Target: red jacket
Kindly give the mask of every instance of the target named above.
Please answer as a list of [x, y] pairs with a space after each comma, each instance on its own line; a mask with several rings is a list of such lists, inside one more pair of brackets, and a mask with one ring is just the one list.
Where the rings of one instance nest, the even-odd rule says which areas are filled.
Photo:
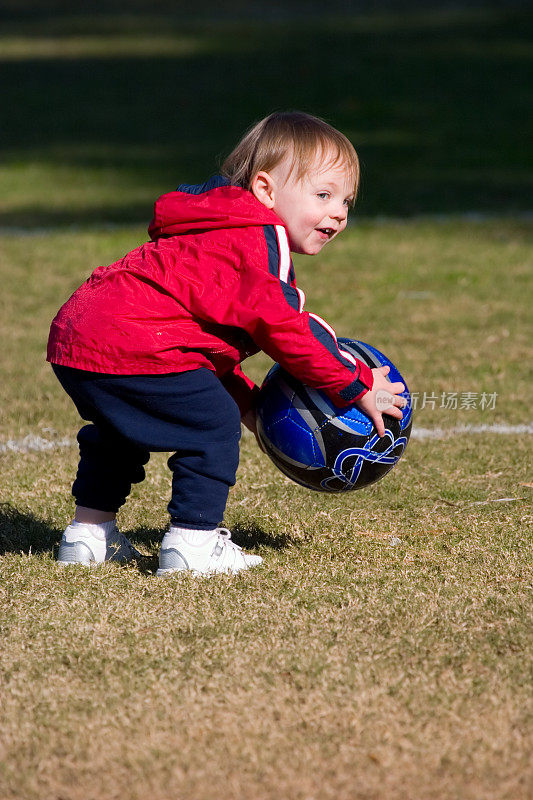
[[205, 367], [216, 372], [244, 412], [251, 406], [255, 387], [238, 366], [243, 359], [261, 349], [301, 381], [324, 391], [337, 405], [347, 405], [372, 387], [372, 374], [367, 366], [339, 350], [333, 330], [321, 318], [303, 311], [304, 294], [296, 286], [286, 231], [281, 220], [250, 193], [217, 176], [201, 186], [183, 186], [157, 199], [149, 232], [152, 240], [132, 251], [112, 265], [99, 267], [60, 309], [51, 326], [47, 356], [50, 362], [84, 370], [113, 374], [163, 374]]

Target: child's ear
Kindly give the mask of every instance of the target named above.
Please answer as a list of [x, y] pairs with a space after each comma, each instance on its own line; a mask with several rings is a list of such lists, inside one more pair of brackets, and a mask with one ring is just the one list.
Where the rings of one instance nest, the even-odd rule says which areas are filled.
[[274, 196], [274, 182], [269, 173], [262, 171], [257, 173], [252, 181], [251, 190], [255, 197], [264, 205], [268, 208], [272, 209], [275, 201]]

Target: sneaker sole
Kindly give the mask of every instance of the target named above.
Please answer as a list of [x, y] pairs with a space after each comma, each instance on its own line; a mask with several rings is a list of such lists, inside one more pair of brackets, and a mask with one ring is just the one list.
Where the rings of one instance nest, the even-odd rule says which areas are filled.
[[180, 573], [187, 573], [199, 577], [212, 577], [216, 575], [234, 575], [252, 568], [259, 566], [263, 562], [259, 562], [254, 564], [244, 566], [237, 569], [217, 570], [213, 570], [204, 572], [191, 568], [169, 568], [165, 569], [159, 568], [156, 573], [156, 577], [163, 578], [168, 577], [173, 574]]
[[[134, 547], [132, 553], [128, 556], [120, 556], [115, 553], [109, 555], [101, 562], [95, 560], [92, 550], [83, 542], [61, 542], [56, 562], [62, 566], [80, 565], [93, 568], [97, 566], [101, 563], [111, 562], [124, 564], [140, 560], [142, 556]], [[68, 553], [69, 557], [65, 558]]]

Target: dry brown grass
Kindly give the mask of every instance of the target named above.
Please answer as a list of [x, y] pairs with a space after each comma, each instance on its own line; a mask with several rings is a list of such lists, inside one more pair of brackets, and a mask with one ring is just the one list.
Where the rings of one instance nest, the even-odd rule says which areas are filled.
[[[341, 497], [314, 495], [282, 478], [245, 435], [238, 484], [232, 492], [226, 519], [239, 543], [258, 550], [266, 559], [263, 568], [234, 578], [156, 580], [158, 539], [165, 527], [169, 478], [162, 455], [152, 458], [146, 483], [136, 488], [120, 522], [146, 557], [138, 567], [60, 570], [52, 554], [71, 512], [69, 489], [76, 462], [75, 447], [2, 455], [3, 505], [0, 510], [0, 632], [0, 797], [4, 800], [169, 800], [257, 800], [383, 800], [527, 800], [531, 795], [531, 566], [530, 443], [527, 437], [468, 436], [409, 444], [406, 456], [388, 478], [366, 491]], [[422, 410], [414, 423], [422, 426], [527, 421], [525, 357], [529, 340], [524, 288], [529, 244], [524, 226], [503, 222], [499, 225], [365, 225], [351, 232], [319, 265], [301, 263], [310, 307], [334, 323], [340, 333], [360, 335], [390, 353], [417, 389], [499, 391], [495, 412]], [[74, 437], [77, 418], [41, 360], [46, 327], [60, 300], [86, 275], [87, 263], [106, 263], [141, 237], [138, 231], [116, 231], [105, 237], [70, 232], [26, 239], [3, 237], [4, 408], [2, 442], [28, 434]], [[405, 301], [404, 318], [396, 318], [401, 291], [431, 292], [430, 296]], [[323, 289], [334, 260], [339, 286]], [[258, 358], [250, 368], [258, 378], [268, 363]]]

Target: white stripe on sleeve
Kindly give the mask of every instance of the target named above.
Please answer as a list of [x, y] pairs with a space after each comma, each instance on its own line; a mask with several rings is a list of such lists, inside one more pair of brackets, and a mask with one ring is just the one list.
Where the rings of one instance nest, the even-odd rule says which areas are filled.
[[317, 322], [328, 331], [333, 338], [336, 344], [338, 350], [342, 357], [357, 367], [357, 359], [350, 353], [345, 351], [340, 348], [337, 342], [337, 338], [336, 334], [334, 330], [327, 322], [317, 315], [313, 313], [309, 313], [309, 316], [313, 318]]
[[299, 298], [299, 308], [298, 310], [300, 314], [303, 310], [303, 309], [305, 302], [305, 294], [302, 290], [297, 287], [296, 286], [296, 290], [298, 294]]
[[285, 227], [276, 224], [275, 229], [277, 235], [279, 252], [280, 253], [279, 276], [280, 281], [288, 284], [288, 280], [291, 264], [290, 251], [287, 233]]

